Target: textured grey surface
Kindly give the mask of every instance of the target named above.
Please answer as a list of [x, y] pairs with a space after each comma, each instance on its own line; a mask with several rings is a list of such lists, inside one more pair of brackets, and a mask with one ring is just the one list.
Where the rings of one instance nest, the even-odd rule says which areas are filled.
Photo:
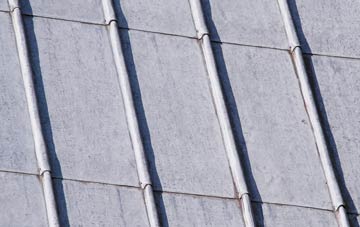
[[[62, 226], [148, 226], [144, 199], [139, 188], [139, 182], [107, 29], [104, 23], [101, 0], [20, 0], [24, 14], [36, 15], [24, 17], [42, 123], [53, 171], [56, 196]], [[157, 207], [164, 226], [244, 226], [239, 201], [233, 199], [235, 192], [218, 122], [213, 103], [201, 49], [197, 40], [180, 36], [196, 36], [188, 0], [113, 0], [120, 26], [121, 34], [142, 136], [156, 193]], [[288, 44], [276, 1], [214, 0], [201, 0], [213, 40], [234, 43], [241, 45], [214, 44], [217, 61], [241, 157], [254, 205], [254, 212], [258, 226], [337, 226], [325, 180], [291, 60], [288, 52], [274, 49], [287, 48]], [[0, 12], [0, 222], [0, 226], [47, 226], [46, 215], [40, 182], [37, 176], [1, 172], [1, 171], [36, 172], [36, 163], [32, 136], [13, 31], [8, 13]], [[359, 60], [321, 57], [312, 57], [313, 63], [307, 57], [308, 69], [318, 79], [320, 90], [316, 90], [317, 98], [321, 92], [327, 116], [322, 118], [343, 193], [353, 226], [359, 226], [359, 217], [355, 215], [360, 202], [358, 161], [359, 135]], [[309, 1], [303, 0], [289, 0], [305, 52], [358, 57], [359, 3], [354, 0]], [[7, 0], [0, 0], [0, 11], [8, 10]]]
[[255, 212], [257, 222], [257, 226], [269, 226], [286, 227], [290, 226], [295, 227], [301, 227], [305, 226], [310, 227], [336, 227], [338, 226], [333, 212], [329, 210], [322, 210], [303, 207], [288, 206], [284, 205], [267, 204], [253, 203], [253, 208]]
[[105, 182], [116, 184], [138, 185], [134, 156], [128, 131], [118, 81], [106, 28], [102, 26], [47, 19], [25, 17], [26, 26], [32, 57], [32, 64], [36, 77], [36, 82], [39, 96], [42, 102], [41, 109], [47, 142], [49, 146], [50, 158], [55, 176], [74, 179]]
[[95, 183], [85, 183], [63, 180], [54, 180], [56, 195], [59, 202], [58, 204], [60, 217], [61, 226], [126, 226], [143, 227], [148, 226], [148, 223], [144, 201], [140, 190], [134, 188], [120, 187]]
[[[326, 208], [331, 208], [328, 191], [306, 112], [304, 106], [296, 77], [288, 53], [284, 51], [244, 47], [226, 44], [220, 45], [215, 46], [220, 73], [225, 85], [228, 78], [231, 83], [232, 88], [226, 85], [227, 96], [231, 98], [232, 94], [235, 99], [236, 104], [229, 98], [228, 103], [233, 106], [237, 105], [239, 119], [234, 110], [232, 116], [238, 130], [237, 134], [240, 142], [242, 135], [244, 139], [243, 147], [247, 148], [248, 157], [244, 156], [243, 161], [248, 158], [252, 174], [256, 184], [250, 179], [254, 199], [269, 202], [285, 204], [290, 204]], [[240, 133], [239, 127], [243, 127]], [[226, 65], [222, 64], [225, 59]]]
[[[122, 36], [124, 41], [130, 74], [133, 79], [137, 76], [142, 98], [144, 112], [149, 130], [145, 139], [153, 179], [156, 188], [161, 188], [166, 191], [176, 191], [200, 194], [207, 194], [223, 196], [234, 196], [234, 190], [218, 122], [212, 102], [205, 69], [202, 60], [201, 51], [196, 40], [186, 38], [132, 31], [129, 36], [130, 43], [124, 30]], [[130, 61], [133, 58], [135, 64], [136, 73]], [[132, 57], [129, 52], [130, 48], [131, 43]], [[133, 85], [138, 82], [133, 80]], [[143, 127], [146, 122], [142, 122]], [[148, 130], [143, 128], [143, 132]]]
[[[327, 117], [327, 123], [329, 123], [327, 130], [329, 136], [332, 150], [334, 152], [335, 160], [340, 159], [337, 163], [339, 178], [345, 180], [345, 184], [341, 185], [347, 203], [352, 212], [357, 212], [360, 207], [360, 171], [358, 167], [360, 159], [359, 146], [360, 148], [360, 109], [359, 111], [360, 101], [359, 99], [360, 95], [360, 78], [359, 74], [360, 66], [360, 60], [326, 57], [321, 57], [313, 56], [311, 59], [307, 56], [308, 67], [313, 77], [316, 76], [320, 90]], [[330, 127], [332, 134], [329, 132]]]
[[128, 27], [141, 30], [152, 31], [164, 33], [174, 34], [194, 37], [196, 35], [194, 26], [188, 1], [186, 0], [149, 0], [145, 1], [141, 0], [114, 0], [114, 5], [118, 18], [120, 27]]
[[[83, 22], [98, 23], [104, 23], [104, 17], [103, 13], [101, 0], [75, 0], [77, 1], [69, 0], [60, 0], [62, 1], [54, 0], [20, 0], [22, 11], [25, 14], [38, 16], [45, 17], [55, 18], [69, 20], [74, 20]], [[0, 0], [1, 1], [5, 0]]]
[[245, 226], [243, 222], [239, 201], [234, 199], [227, 199], [215, 198], [199, 196], [183, 195], [168, 193], [163, 193], [161, 194], [157, 193], [156, 198], [159, 208], [163, 218], [162, 221], [163, 227], [174, 226], [182, 227], [183, 226], [191, 226], [195, 227], [202, 226], [208, 226], [219, 227], [217, 226], [240, 227]]
[[0, 0], [0, 10], [4, 11], [8, 11], [9, 10], [9, 6], [8, 5], [7, 0]]
[[202, 0], [202, 3], [211, 37], [214, 40], [242, 44], [282, 48], [287, 48], [288, 44], [279, 9], [276, 1], [270, 1], [254, 0], [250, 1], [228, 0], [216, 1], [206, 0]]
[[0, 169], [5, 170], [11, 170], [15, 171], [36, 173], [37, 167], [34, 149], [34, 145], [29, 118], [20, 67], [16, 48], [15, 39], [10, 17], [7, 13], [0, 12], [0, 84], [0, 117], [1, 121], [0, 134]]
[[306, 52], [335, 55], [356, 57], [360, 57], [360, 52], [358, 51], [360, 47], [359, 38], [360, 40], [360, 2], [356, 0], [320, 0], [316, 1], [308, 0], [290, 0], [293, 17], [296, 22], [298, 33], [305, 51]]
[[45, 206], [40, 182], [38, 176], [31, 175], [8, 173], [0, 172], [0, 221], [0, 226], [22, 226], [26, 227], [37, 226], [47, 226], [47, 222]]

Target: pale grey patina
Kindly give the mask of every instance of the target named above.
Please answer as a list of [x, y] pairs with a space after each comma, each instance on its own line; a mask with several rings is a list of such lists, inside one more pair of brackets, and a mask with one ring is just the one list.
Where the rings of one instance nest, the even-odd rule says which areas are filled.
[[[358, 171], [360, 141], [359, 106], [359, 38], [360, 3], [354, 0], [279, 0], [290, 5], [289, 17], [285, 18], [276, 1], [217, 0], [199, 0], [211, 41], [205, 37], [208, 32], [198, 34], [193, 12], [188, 0], [109, 0], [117, 16], [111, 22], [105, 20], [102, 0], [20, 0], [22, 13], [17, 9], [10, 14], [8, 0], [0, 1], [0, 226], [56, 226], [51, 220], [57, 217], [47, 210], [48, 205], [56, 205], [61, 226], [155, 226], [157, 218], [162, 226], [246, 226], [246, 214], [232, 169], [227, 144], [228, 135], [235, 134], [235, 150], [239, 156], [239, 170], [243, 170], [256, 226], [346, 226], [346, 216], [353, 227], [359, 226], [360, 189]], [[44, 136], [51, 169], [41, 169], [34, 131], [39, 130]], [[28, 110], [35, 104], [39, 106], [39, 121], [41, 128], [36, 129]], [[36, 102], [29, 104], [27, 96], [29, 81], [35, 85]], [[289, 21], [295, 21], [294, 38], [299, 38], [300, 44], [289, 38]], [[229, 112], [229, 116], [219, 114], [219, 97], [225, 103], [223, 113]], [[221, 89], [219, 94], [212, 76], [219, 74]], [[334, 185], [341, 186], [336, 200], [331, 201], [330, 194], [334, 195]], [[53, 183], [55, 198], [49, 203], [48, 189]], [[216, 62], [209, 61], [211, 47], [206, 50], [205, 44], [211, 45]], [[229, 134], [224, 134], [224, 120], [230, 120]], [[123, 54], [126, 63], [119, 68], [119, 57]], [[323, 145], [317, 136], [324, 130]], [[30, 62], [25, 71], [24, 58]], [[27, 38], [17, 44], [15, 38]], [[127, 80], [129, 87], [124, 86], [121, 80]], [[155, 201], [150, 200], [154, 190]], [[150, 174], [151, 180], [142, 177]], [[142, 163], [140, 152], [146, 160]], [[20, 20], [26, 25], [21, 29]], [[318, 121], [314, 131], [314, 119]], [[306, 63], [301, 67], [303, 56]], [[31, 54], [25, 57], [26, 49]]]

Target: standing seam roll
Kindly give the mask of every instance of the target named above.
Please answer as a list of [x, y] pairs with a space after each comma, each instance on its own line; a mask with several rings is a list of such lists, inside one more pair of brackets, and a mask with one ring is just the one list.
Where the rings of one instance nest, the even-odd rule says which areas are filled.
[[197, 37], [201, 44], [201, 45], [210, 82], [210, 86], [217, 115], [220, 126], [227, 155], [227, 158], [229, 163], [236, 189], [238, 193], [238, 197], [241, 201], [243, 217], [247, 227], [254, 227], [255, 225], [251, 207], [251, 201], [240, 159], [237, 151], [233, 133], [231, 127], [229, 118], [221, 87], [221, 83], [219, 79], [214, 56], [212, 49], [208, 30], [206, 25], [200, 0], [189, 0], [191, 10], [193, 19], [197, 33]]
[[112, 3], [112, 0], [102, 0], [105, 19], [106, 24], [107, 24], [115, 63], [119, 80], [119, 83], [123, 99], [127, 122], [133, 147], [141, 189], [142, 189], [149, 221], [151, 227], [158, 227], [160, 226], [152, 185], [145, 154], [143, 144], [141, 139], [139, 126], [135, 110], [135, 105], [133, 99], [129, 78], [121, 45], [117, 22]]
[[51, 171], [48, 159], [47, 151], [41, 127], [40, 118], [32, 71], [29, 58], [29, 54], [25, 34], [25, 32], [20, 9], [19, 0], [9, 0], [10, 12], [11, 17], [15, 34], [17, 48], [26, 97], [32, 132], [34, 140], [36, 157], [43, 190], [47, 215], [48, 223], [50, 227], [55, 227], [59, 226], [59, 222], [56, 205], [56, 200], [54, 194], [51, 175]]
[[325, 136], [321, 124], [309, 81], [304, 62], [300, 43], [296, 31], [287, 0], [278, 0], [278, 2], [283, 20], [285, 29], [288, 39], [290, 51], [297, 75], [299, 80], [300, 88], [306, 108], [307, 113], [311, 124], [322, 166], [328, 186], [334, 210], [336, 214], [339, 226], [344, 227], [350, 227], [346, 212], [345, 206], [335, 174], [326, 143]]

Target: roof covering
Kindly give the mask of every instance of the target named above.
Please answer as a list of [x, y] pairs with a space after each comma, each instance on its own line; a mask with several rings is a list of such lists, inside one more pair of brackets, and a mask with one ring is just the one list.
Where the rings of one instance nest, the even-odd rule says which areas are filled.
[[[60, 226], [150, 226], [148, 210], [141, 180], [126, 108], [127, 102], [119, 82], [115, 52], [101, 0], [20, 0], [22, 17], [42, 130], [47, 149]], [[113, 0], [113, 4], [139, 128], [154, 192], [157, 212], [162, 226], [244, 226], [243, 213], [227, 152], [201, 43], [197, 38], [192, 12], [188, 0]], [[218, 74], [237, 149], [251, 199], [253, 215], [257, 226], [338, 226], [312, 127], [292, 59], [281, 13], [277, 1], [245, 0], [200, 0], [210, 37]], [[359, 227], [360, 185], [359, 155], [360, 141], [360, 77], [359, 72], [360, 2], [353, 0], [288, 0], [303, 54], [314, 98], [334, 169], [351, 225]], [[48, 226], [46, 207], [29, 112], [15, 32], [7, 0], [0, 0], [0, 168], [0, 226]]]

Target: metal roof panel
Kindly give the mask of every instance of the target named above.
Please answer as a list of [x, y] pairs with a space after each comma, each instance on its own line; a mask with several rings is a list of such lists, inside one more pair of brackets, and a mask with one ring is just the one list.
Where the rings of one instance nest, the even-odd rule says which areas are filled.
[[238, 140], [242, 147], [242, 158], [247, 164], [252, 195], [254, 199], [268, 202], [326, 208], [332, 208], [325, 179], [317, 152], [315, 143], [298, 84], [288, 53], [284, 51], [224, 44], [215, 46], [219, 72], [223, 82], [228, 103], [232, 108], [231, 113]]
[[15, 43], [15, 38], [10, 17], [7, 13], [0, 12], [0, 78], [0, 117], [1, 121], [0, 134], [0, 169], [5, 170], [10, 170], [24, 172], [37, 173], [37, 168], [34, 147], [33, 137], [31, 129], [25, 94], [16, 46]]
[[112, 52], [106, 28], [102, 26], [40, 18], [25, 17], [26, 27], [39, 99], [41, 103], [41, 112], [45, 127], [45, 134], [49, 147], [50, 159], [54, 175], [60, 177], [118, 184], [138, 185], [138, 179], [135, 165], [135, 161], [126, 121], [116, 70], [114, 65]]
[[[128, 62], [129, 71], [135, 90], [135, 95], [144, 138], [146, 150], [150, 163], [150, 170], [152, 174], [155, 188], [171, 191], [185, 192], [199, 194], [207, 194], [223, 196], [234, 196], [234, 189], [219, 126], [208, 85], [207, 75], [203, 64], [201, 50], [195, 39], [132, 31], [128, 34], [124, 30], [122, 36], [124, 43], [125, 55]], [[141, 94], [142, 105], [139, 98]]]
[[258, 226], [279, 226], [283, 227], [288, 226], [300, 227], [305, 226], [328, 227], [338, 227], [334, 213], [332, 211], [315, 209], [304, 207], [298, 207], [282, 205], [268, 204], [264, 204], [254, 203], [253, 206], [255, 211]]
[[157, 193], [156, 199], [159, 206], [160, 212], [167, 215], [162, 215], [163, 219], [162, 220], [163, 227], [174, 226], [174, 227], [191, 226], [195, 227], [200, 226], [211, 226], [215, 227], [219, 226], [236, 227], [245, 227], [243, 220], [239, 203], [239, 201], [234, 199], [228, 199], [188, 195], [168, 193]]
[[213, 40], [241, 44], [279, 48], [287, 48], [288, 45], [284, 28], [279, 9], [276, 1], [271, 1], [255, 0], [249, 1], [227, 0], [218, 1], [202, 0], [202, 3], [208, 27], [210, 31], [210, 35]]
[[289, 1], [297, 30], [303, 49], [305, 53], [313, 53], [339, 56], [360, 57], [360, 45], [359, 41], [360, 37], [360, 2], [356, 0], [331, 0], [333, 1], [321, 0], [316, 1], [308, 0]]
[[46, 212], [42, 189], [38, 177], [34, 175], [30, 175], [10, 173], [0, 172], [0, 212], [0, 226], [36, 226], [43, 227], [47, 226]]
[[77, 1], [69, 0], [60, 0], [62, 1], [54, 0], [28, 0], [24, 1], [20, 1], [21, 5], [22, 13], [24, 14], [37, 16], [54, 18], [58, 19], [71, 20], [83, 22], [104, 24], [105, 22], [102, 6], [101, 0], [75, 0]]
[[75, 181], [61, 180], [58, 179], [54, 180], [55, 192], [59, 202], [58, 203], [60, 220], [61, 226], [145, 226], [149, 226], [146, 213], [145, 206], [141, 191], [139, 189], [94, 183], [84, 183]]
[[141, 0], [114, 0], [114, 6], [118, 19], [120, 27], [151, 31], [172, 34], [195, 37], [196, 35], [195, 28], [193, 23], [189, 4], [187, 0], [149, 0], [145, 1]]

